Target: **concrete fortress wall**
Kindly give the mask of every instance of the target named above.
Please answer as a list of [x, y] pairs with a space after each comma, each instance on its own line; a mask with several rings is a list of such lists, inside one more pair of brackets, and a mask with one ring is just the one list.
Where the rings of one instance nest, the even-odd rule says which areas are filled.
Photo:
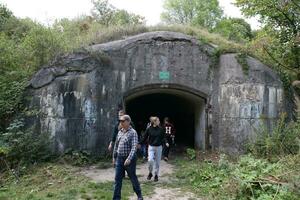
[[175, 98], [185, 99], [186, 103], [175, 109], [188, 110], [193, 113], [194, 137], [195, 148], [206, 149], [210, 147], [232, 153], [243, 151], [243, 144], [247, 139], [252, 137], [262, 120], [262, 115], [265, 123], [269, 126], [278, 118], [279, 113], [285, 111], [282, 84], [277, 75], [269, 68], [254, 58], [248, 57], [246, 59], [249, 68], [246, 74], [236, 59], [236, 54], [227, 54], [221, 55], [218, 65], [213, 58], [214, 47], [203, 44], [191, 37], [180, 33], [170, 32], [149, 32], [122, 40], [90, 46], [87, 50], [67, 55], [54, 61], [48, 66], [41, 69], [31, 80], [28, 92], [32, 98], [29, 103], [30, 107], [41, 112], [29, 122], [39, 132], [47, 132], [55, 141], [53, 149], [56, 153], [61, 153], [68, 149], [86, 150], [98, 155], [105, 154], [116, 121], [118, 109], [127, 107], [129, 101], [151, 94], [168, 94]]

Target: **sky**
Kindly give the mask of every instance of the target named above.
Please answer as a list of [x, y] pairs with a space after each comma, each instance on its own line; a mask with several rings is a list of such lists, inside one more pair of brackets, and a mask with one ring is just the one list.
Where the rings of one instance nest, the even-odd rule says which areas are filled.
[[[42, 23], [46, 25], [51, 25], [55, 19], [66, 18], [73, 18], [77, 17], [81, 15], [85, 15], [89, 14], [92, 7], [91, 0], [0, 0], [1, 3], [6, 5], [17, 17], [23, 18], [28, 17], [32, 19]], [[144, 16], [146, 20], [147, 25], [154, 25], [160, 23], [160, 15], [163, 11], [163, 0], [109, 0], [109, 2], [117, 8], [126, 10], [132, 13], [138, 14]], [[233, 5], [234, 0], [219, 0], [219, 5], [223, 8], [225, 16], [236, 17], [242, 17], [242, 16], [238, 8]], [[252, 18], [253, 19], [246, 19], [253, 29], [259, 29], [259, 24], [256, 19]]]

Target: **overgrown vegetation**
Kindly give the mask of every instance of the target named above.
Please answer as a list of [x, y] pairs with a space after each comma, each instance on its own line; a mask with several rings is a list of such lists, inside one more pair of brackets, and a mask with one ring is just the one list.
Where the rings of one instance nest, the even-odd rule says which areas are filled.
[[0, 141], [0, 174], [6, 171], [14, 176], [17, 181], [19, 181], [21, 176], [26, 172], [28, 166], [41, 162], [49, 161], [53, 154], [51, 151], [51, 140], [48, 134], [43, 134], [45, 133], [38, 134], [31, 129], [24, 129], [24, 118], [17, 118], [11, 123], [6, 132], [1, 134]]
[[161, 15], [163, 21], [169, 24], [183, 24], [188, 25], [199, 26], [204, 27], [210, 30], [212, 30], [221, 19], [223, 14], [223, 11], [219, 5], [218, 1], [216, 0], [204, 1], [206, 0], [192, 0], [188, 1], [182, 0], [165, 0], [163, 6], [165, 10]]
[[[68, 19], [57, 20], [52, 26], [46, 27], [29, 19], [20, 19], [14, 16], [12, 12], [2, 5], [0, 7], [1, 12], [0, 31], [0, 95], [0, 131], [3, 132], [11, 120], [14, 114], [19, 112], [23, 105], [21, 105], [24, 88], [29, 77], [41, 67], [46, 64], [55, 57], [82, 47], [97, 43], [101, 43], [114, 40], [141, 33], [160, 30], [181, 32], [196, 37], [202, 42], [212, 44], [217, 48], [220, 53], [227, 52], [243, 52], [259, 58], [272, 66], [275, 62], [270, 57], [266, 49], [273, 49], [277, 51], [275, 58], [283, 54], [281, 50], [287, 49], [276, 38], [276, 34], [272, 33], [270, 29], [265, 28], [252, 34], [248, 24], [241, 19], [232, 19], [222, 18], [221, 22], [219, 20], [223, 15], [216, 0], [208, 3], [204, 1], [194, 1], [199, 7], [183, 6], [186, 4], [173, 5], [175, 1], [169, 5], [175, 6], [179, 13], [186, 13], [195, 12], [196, 14], [190, 16], [194, 17], [197, 23], [183, 22], [178, 21], [179, 24], [149, 27], [143, 26], [144, 22], [143, 17], [134, 15], [123, 10], [119, 10], [110, 5], [107, 0], [94, 1], [94, 7], [90, 16], [82, 16], [72, 20]], [[208, 9], [202, 10], [198, 12], [191, 10], [191, 9], [202, 8], [214, 7], [217, 14], [210, 19], [204, 16], [209, 15]], [[204, 19], [209, 20], [208, 24], [213, 24], [209, 31], [202, 27], [206, 27], [206, 22], [200, 23]], [[185, 8], [187, 12], [182, 12]], [[223, 37], [216, 33], [224, 35]]]
[[286, 114], [282, 114], [280, 119], [273, 125], [272, 131], [268, 130], [263, 124], [258, 131], [257, 137], [250, 141], [248, 147], [248, 154], [240, 156], [236, 158], [230, 158], [222, 153], [219, 159], [203, 158], [199, 158], [202, 160], [195, 160], [197, 152], [192, 149], [187, 149], [186, 155], [186, 159], [178, 159], [177, 164], [179, 167], [176, 176], [182, 181], [186, 187], [201, 196], [208, 196], [208, 199], [280, 199], [292, 200], [300, 199], [300, 121], [286, 123]]
[[[48, 135], [42, 134], [37, 135], [33, 130], [25, 130], [24, 121], [20, 116], [25, 112], [23, 103], [24, 99], [24, 90], [30, 77], [43, 66], [47, 65], [54, 58], [61, 55], [89, 45], [111, 41], [142, 33], [154, 31], [172, 31], [184, 33], [193, 36], [203, 43], [213, 45], [215, 50], [211, 55], [213, 61], [212, 65], [217, 66], [219, 55], [226, 52], [237, 52], [237, 59], [246, 75], [248, 71], [246, 56], [250, 55], [260, 59], [271, 66], [280, 73], [285, 88], [289, 98], [293, 98], [293, 90], [290, 86], [292, 82], [296, 90], [299, 84], [299, 6], [296, 1], [250, 0], [237, 0], [237, 5], [241, 8], [243, 13], [249, 16], [259, 16], [264, 23], [262, 29], [253, 32], [244, 19], [228, 18], [224, 17], [217, 1], [209, 1], [197, 0], [187, 4], [186, 1], [165, 1], [165, 11], [162, 17], [167, 24], [160, 26], [147, 27], [143, 17], [112, 7], [107, 0], [94, 1], [94, 8], [90, 16], [82, 16], [75, 19], [66, 19], [58, 20], [52, 25], [47, 27], [29, 19], [19, 19], [5, 6], [0, 4], [0, 179], [0, 199], [111, 199], [112, 183], [96, 184], [77, 174], [78, 167], [50, 163], [44, 164], [37, 164], [40, 162], [49, 161], [51, 153], [49, 147], [51, 140]], [[207, 196], [212, 199], [300, 199], [299, 172], [300, 167], [299, 148], [300, 121], [286, 123], [286, 117], [282, 116], [271, 132], [268, 127], [261, 127], [255, 139], [248, 146], [249, 154], [241, 157], [233, 161], [222, 155], [219, 161], [210, 160], [198, 161], [196, 151], [192, 149], [187, 149], [187, 156], [190, 160], [177, 160], [178, 170], [176, 175], [188, 189], [202, 196]], [[78, 166], [90, 164], [94, 162], [86, 151], [69, 150], [59, 160]], [[125, 198], [132, 192], [127, 182], [124, 191]], [[99, 168], [106, 168], [111, 166], [104, 161], [99, 164]], [[150, 185], [143, 185], [143, 188], [152, 189]], [[4, 174], [2, 169], [9, 169]]]
[[248, 151], [252, 154], [257, 157], [261, 157], [266, 158], [271, 161], [273, 160], [277, 160], [286, 155], [290, 154], [295, 155], [300, 153], [300, 122], [299, 120], [295, 122], [293, 121], [287, 123], [287, 117], [286, 113], [282, 113], [280, 118], [272, 128], [272, 132], [266, 125], [262, 125], [257, 131], [257, 133], [254, 139], [248, 143]]
[[264, 199], [279, 199], [294, 200], [299, 199], [300, 195], [299, 191], [300, 187], [299, 183], [300, 175], [300, 158], [299, 154], [282, 158], [278, 162], [272, 163], [267, 160], [260, 158], [256, 158], [250, 155], [241, 156], [237, 161], [231, 161], [224, 155], [216, 162], [209, 160], [200, 161], [180, 160], [177, 161], [178, 169], [176, 175], [183, 187], [197, 194], [201, 197], [205, 197], [208, 199]]
[[249, 66], [247, 60], [247, 54], [243, 53], [238, 53], [235, 57], [237, 61], [241, 66], [244, 74], [247, 75], [248, 75], [249, 71]]

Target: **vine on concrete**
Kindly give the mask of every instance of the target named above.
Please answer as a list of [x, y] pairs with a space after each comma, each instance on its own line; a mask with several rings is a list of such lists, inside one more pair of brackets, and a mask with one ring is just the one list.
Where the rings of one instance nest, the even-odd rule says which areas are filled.
[[244, 75], [248, 76], [249, 74], [249, 68], [250, 68], [247, 61], [247, 56], [248, 56], [247, 54], [242, 52], [243, 53], [237, 53], [235, 57], [238, 63], [241, 65]]

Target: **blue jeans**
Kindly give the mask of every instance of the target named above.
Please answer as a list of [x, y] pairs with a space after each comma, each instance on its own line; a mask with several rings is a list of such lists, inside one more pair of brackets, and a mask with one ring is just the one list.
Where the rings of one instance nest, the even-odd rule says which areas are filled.
[[143, 158], [147, 158], [148, 154], [147, 156], [147, 145], [146, 144], [142, 144], [141, 146], [141, 150]]
[[148, 165], [149, 171], [149, 173], [153, 174], [154, 165], [155, 167], [154, 174], [158, 176], [159, 175], [159, 171], [160, 163], [162, 152], [162, 146], [153, 146], [149, 145], [148, 152], [148, 161], [149, 167]]
[[138, 179], [136, 175], [136, 163], [137, 159], [135, 155], [128, 166], [124, 166], [124, 163], [127, 157], [122, 157], [118, 156], [116, 159], [115, 164], [115, 176], [114, 191], [113, 200], [120, 200], [121, 198], [121, 193], [123, 177], [126, 170], [131, 181], [133, 188], [134, 192], [137, 194], [138, 198], [142, 198], [142, 195], [140, 185]]

